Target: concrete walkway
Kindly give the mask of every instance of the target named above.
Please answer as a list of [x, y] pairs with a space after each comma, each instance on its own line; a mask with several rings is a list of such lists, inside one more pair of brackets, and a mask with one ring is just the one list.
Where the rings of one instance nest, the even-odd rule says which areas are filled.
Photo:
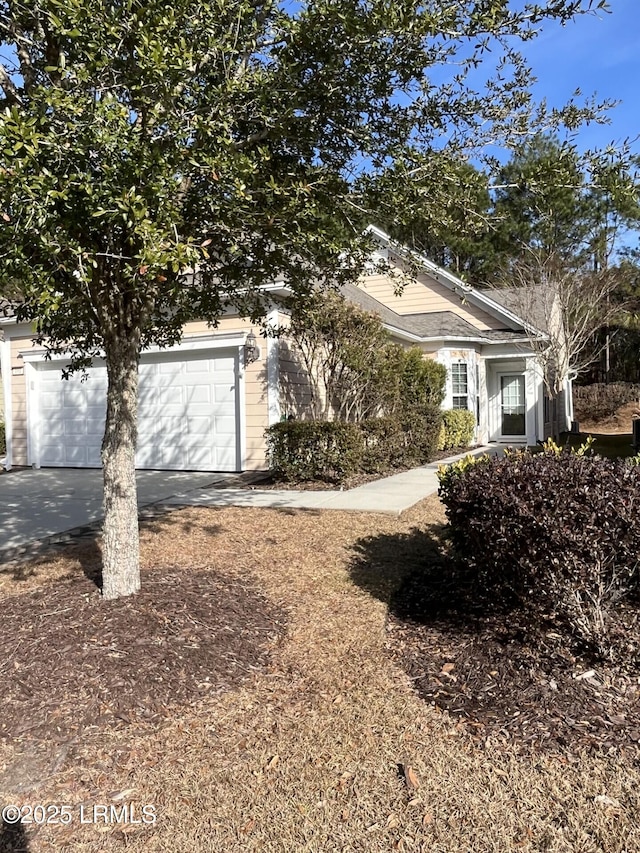
[[[140, 471], [137, 475], [139, 508], [154, 508], [196, 506], [245, 506], [290, 509], [367, 511], [398, 514], [438, 490], [437, 469], [443, 462], [461, 458], [463, 454], [369, 483], [347, 491], [341, 490], [306, 491], [298, 490], [268, 490], [257, 487], [239, 488], [228, 475], [203, 472], [176, 472]], [[46, 544], [71, 538], [71, 532], [99, 522], [102, 517], [102, 471], [92, 469], [26, 469], [7, 472], [0, 476], [0, 562], [37, 550]], [[473, 453], [491, 452], [490, 448], [478, 448]]]
[[[202, 489], [175, 495], [162, 503], [171, 506], [256, 506], [270, 508], [363, 511], [399, 514], [438, 490], [437, 469], [443, 464], [463, 458], [466, 454], [456, 456], [371, 482], [349, 490], [261, 490], [258, 484], [255, 488], [241, 489], [232, 487], [221, 489]], [[492, 451], [487, 447], [471, 450], [474, 455]]]

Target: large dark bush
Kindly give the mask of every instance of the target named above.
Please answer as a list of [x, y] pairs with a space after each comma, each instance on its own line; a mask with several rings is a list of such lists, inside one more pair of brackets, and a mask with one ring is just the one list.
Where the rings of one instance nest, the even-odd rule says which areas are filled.
[[431, 461], [437, 449], [438, 440], [442, 423], [442, 411], [438, 406], [428, 402], [405, 407], [398, 422], [400, 432], [403, 437], [403, 456], [399, 463], [404, 466], [423, 465]]
[[445, 505], [455, 550], [467, 566], [478, 596], [495, 605], [512, 604], [527, 608], [565, 628], [598, 656], [612, 653], [611, 620], [617, 602], [636, 596], [640, 566], [640, 467], [618, 460], [549, 451], [538, 454], [514, 453], [501, 459], [485, 457], [473, 464], [465, 463], [445, 469], [441, 476], [440, 495]]

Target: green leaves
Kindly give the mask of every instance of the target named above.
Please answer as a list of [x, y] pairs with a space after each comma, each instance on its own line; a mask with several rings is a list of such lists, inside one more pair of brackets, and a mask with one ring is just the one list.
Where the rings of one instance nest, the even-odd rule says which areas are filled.
[[446, 507], [454, 546], [468, 569], [475, 596], [489, 609], [520, 606], [542, 620], [553, 618], [554, 625], [596, 655], [610, 655], [616, 642], [614, 633], [608, 634], [617, 601], [637, 598], [639, 576], [640, 520], [636, 509], [640, 495], [640, 470], [624, 461], [549, 451], [533, 455], [525, 452], [512, 453], [501, 459], [484, 457], [472, 463], [471, 457], [443, 470], [440, 476], [440, 495]]
[[[22, 281], [24, 317], [39, 317], [38, 293], [53, 283], [62, 294], [59, 329], [51, 312], [46, 332], [62, 342], [73, 326], [79, 340], [94, 342], [113, 332], [112, 323], [143, 326], [145, 343], [178, 335], [183, 322], [194, 315], [214, 322], [228, 304], [255, 318], [265, 312], [269, 299], [261, 287], [276, 274], [296, 293], [307, 293], [311, 280], [341, 282], [356, 276], [368, 248], [360, 233], [370, 220], [412, 218], [429, 203], [453, 233], [460, 222], [452, 199], [469, 206], [487, 191], [469, 169], [459, 168], [460, 157], [509, 131], [513, 114], [520, 124], [529, 120], [528, 79], [514, 51], [484, 94], [471, 84], [469, 69], [511, 38], [529, 38], [532, 23], [551, 16], [562, 20], [580, 11], [581, 3], [525, 4], [518, 9], [497, 0], [426, 5], [414, 2], [316, 0], [291, 7], [271, 0], [177, 0], [169, 5], [159, 0], [41, 0], [25, 7], [9, 3], [3, 39], [7, 55], [16, 58], [18, 73], [7, 63], [1, 82], [6, 110], [0, 118], [0, 207], [9, 217], [0, 230], [0, 282]], [[435, 82], [454, 61], [461, 70], [454, 81]], [[197, 281], [183, 272], [198, 266]], [[141, 283], [139, 268], [149, 269]]]

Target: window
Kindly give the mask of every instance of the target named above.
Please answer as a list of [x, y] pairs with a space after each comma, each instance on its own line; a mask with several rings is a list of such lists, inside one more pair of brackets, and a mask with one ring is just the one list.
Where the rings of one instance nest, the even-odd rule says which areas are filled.
[[451, 365], [452, 393], [452, 409], [468, 409], [468, 388], [467, 363], [455, 363]]

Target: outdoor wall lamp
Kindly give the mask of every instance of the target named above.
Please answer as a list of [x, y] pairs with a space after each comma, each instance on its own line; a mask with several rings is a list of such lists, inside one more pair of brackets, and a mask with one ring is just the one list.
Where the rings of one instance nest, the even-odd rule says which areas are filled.
[[260, 350], [257, 344], [257, 339], [252, 329], [247, 336], [244, 347], [244, 358], [246, 364], [250, 364], [259, 360], [260, 356]]

